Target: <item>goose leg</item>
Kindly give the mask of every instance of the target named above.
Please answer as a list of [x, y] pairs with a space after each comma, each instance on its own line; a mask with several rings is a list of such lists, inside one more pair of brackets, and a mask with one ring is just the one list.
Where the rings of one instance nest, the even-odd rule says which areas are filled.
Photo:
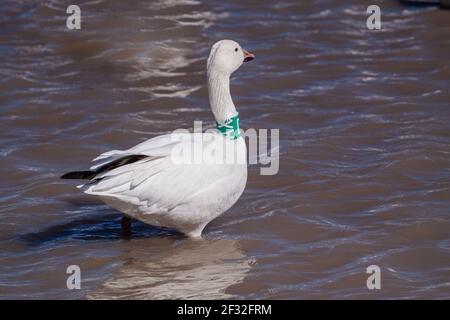
[[121, 219], [122, 233], [123, 237], [125, 237], [127, 238], [131, 236], [132, 229], [131, 228], [131, 218], [127, 217], [128, 216], [123, 216]]

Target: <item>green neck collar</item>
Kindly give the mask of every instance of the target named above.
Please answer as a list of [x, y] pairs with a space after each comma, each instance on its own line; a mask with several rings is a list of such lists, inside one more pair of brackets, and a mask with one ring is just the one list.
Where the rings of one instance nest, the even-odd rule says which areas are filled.
[[233, 117], [227, 119], [222, 123], [220, 123], [216, 122], [217, 128], [224, 136], [232, 140], [238, 139], [240, 136], [240, 125], [239, 114], [238, 114]]

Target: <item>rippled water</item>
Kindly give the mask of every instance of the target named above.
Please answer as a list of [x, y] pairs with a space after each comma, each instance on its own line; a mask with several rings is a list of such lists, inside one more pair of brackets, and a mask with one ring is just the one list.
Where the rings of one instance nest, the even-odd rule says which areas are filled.
[[[450, 298], [450, 91], [450, 11], [431, 6], [409, 6], [394, 0], [381, 2], [382, 31], [370, 31], [365, 28], [367, 1], [242, 1], [201, 3], [194, 0], [148, 1], [76, 1], [82, 11], [82, 31], [68, 31], [65, 26], [67, 2], [53, 0], [41, 4], [37, 1], [1, 1], [0, 6], [0, 171], [0, 298], [324, 298]], [[128, 148], [145, 139], [180, 128], [191, 128], [194, 120], [212, 121], [205, 85], [205, 60], [212, 42], [231, 37], [256, 54], [257, 60], [242, 67], [232, 78], [232, 92], [244, 128], [280, 128], [280, 173], [275, 176], [260, 176], [258, 166], [252, 166], [246, 191], [236, 206], [206, 227], [204, 241], [194, 241], [136, 222], [131, 240], [121, 237], [120, 214], [76, 189], [73, 184], [57, 179], [65, 171], [88, 167], [91, 158], [106, 150]], [[366, 267], [378, 264], [382, 273], [382, 290], [369, 291], [366, 287]], [[78, 264], [82, 271], [82, 290], [66, 290], [67, 265]]]

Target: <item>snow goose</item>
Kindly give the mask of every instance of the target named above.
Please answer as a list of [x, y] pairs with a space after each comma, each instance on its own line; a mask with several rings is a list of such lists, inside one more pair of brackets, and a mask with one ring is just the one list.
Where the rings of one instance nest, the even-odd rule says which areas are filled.
[[177, 132], [155, 137], [126, 150], [115, 150], [104, 153], [94, 159], [94, 164], [89, 171], [70, 172], [62, 176], [63, 179], [87, 179], [87, 182], [78, 187], [86, 193], [98, 196], [108, 205], [124, 213], [122, 225], [130, 227], [130, 217], [148, 224], [173, 228], [191, 237], [200, 237], [205, 226], [234, 205], [244, 191], [247, 179], [246, 145], [239, 128], [239, 115], [232, 100], [230, 92], [230, 75], [245, 62], [252, 60], [255, 56], [241, 47], [237, 42], [230, 40], [220, 40], [212, 46], [207, 62], [207, 83], [210, 106], [218, 128], [201, 133]]

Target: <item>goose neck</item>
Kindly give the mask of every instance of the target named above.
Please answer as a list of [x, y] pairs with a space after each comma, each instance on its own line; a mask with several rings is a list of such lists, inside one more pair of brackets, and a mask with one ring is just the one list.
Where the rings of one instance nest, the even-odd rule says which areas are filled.
[[207, 77], [207, 81], [209, 97], [210, 106], [215, 118], [217, 123], [224, 123], [229, 119], [237, 115], [236, 109], [231, 97], [230, 88], [230, 75], [225, 73], [213, 70], [208, 70]]

